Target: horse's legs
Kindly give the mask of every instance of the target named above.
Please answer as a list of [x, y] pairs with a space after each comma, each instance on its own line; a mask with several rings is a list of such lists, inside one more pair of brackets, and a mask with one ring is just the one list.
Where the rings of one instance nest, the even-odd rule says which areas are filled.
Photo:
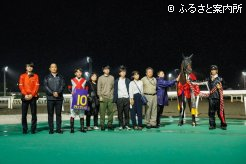
[[180, 109], [179, 124], [177, 125], [182, 126], [183, 124], [184, 114], [186, 106], [186, 98], [185, 97], [181, 95], [182, 96], [178, 96], [179, 107]]
[[194, 107], [195, 103], [195, 99], [191, 99], [191, 98], [186, 101], [188, 101], [188, 105], [192, 116], [192, 126], [196, 126], [195, 112], [196, 111], [192, 111], [195, 110], [195, 105]]

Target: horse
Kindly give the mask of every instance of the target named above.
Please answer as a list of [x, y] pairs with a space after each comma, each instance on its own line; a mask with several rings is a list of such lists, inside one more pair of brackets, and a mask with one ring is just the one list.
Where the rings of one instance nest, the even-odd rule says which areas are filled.
[[183, 55], [182, 54], [183, 58], [181, 65], [180, 76], [179, 82], [177, 84], [178, 107], [179, 109], [180, 114], [179, 117], [179, 121], [178, 126], [182, 126], [184, 123], [183, 118], [184, 120], [184, 114], [186, 107], [187, 102], [192, 116], [192, 126], [196, 126], [196, 116], [198, 112], [197, 111], [197, 106], [196, 104], [200, 90], [198, 85], [195, 85], [190, 82], [194, 81], [198, 80], [197, 79], [192, 69], [192, 62], [191, 57], [192, 59], [193, 54], [189, 56], [188, 57]]

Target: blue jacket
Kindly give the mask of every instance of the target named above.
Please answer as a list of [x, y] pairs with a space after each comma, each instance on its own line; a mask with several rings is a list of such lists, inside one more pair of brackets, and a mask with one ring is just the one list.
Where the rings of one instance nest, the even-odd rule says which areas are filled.
[[167, 106], [168, 104], [168, 99], [167, 88], [172, 86], [175, 85], [176, 81], [177, 80], [173, 80], [169, 81], [163, 79], [165, 78], [156, 78], [157, 80], [157, 101], [158, 105], [162, 105]]
[[[116, 103], [118, 98], [118, 85], [119, 79], [118, 77], [115, 81], [114, 86], [114, 91], [113, 102]], [[130, 79], [126, 78], [125, 81], [128, 94], [129, 94], [129, 89]]]

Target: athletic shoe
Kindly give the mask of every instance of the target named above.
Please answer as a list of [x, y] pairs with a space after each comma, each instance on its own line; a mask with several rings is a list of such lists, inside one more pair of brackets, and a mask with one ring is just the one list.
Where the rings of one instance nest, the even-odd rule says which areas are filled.
[[99, 130], [99, 127], [95, 126], [94, 125], [94, 130]]
[[124, 127], [128, 130], [130, 130], [132, 129], [128, 126], [126, 126]]
[[144, 127], [138, 126], [138, 130], [142, 130], [143, 128]]

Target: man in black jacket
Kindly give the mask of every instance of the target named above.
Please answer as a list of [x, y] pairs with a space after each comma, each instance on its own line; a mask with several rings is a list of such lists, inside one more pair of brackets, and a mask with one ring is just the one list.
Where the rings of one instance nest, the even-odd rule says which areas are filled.
[[226, 130], [227, 128], [227, 124], [225, 118], [224, 108], [223, 89], [222, 82], [223, 82], [221, 77], [218, 76], [218, 67], [215, 65], [211, 65], [210, 68], [210, 76], [211, 77], [207, 78], [205, 82], [191, 82], [192, 84], [199, 85], [207, 85], [209, 92], [208, 94], [202, 93], [200, 91], [200, 95], [206, 97], [208, 97], [209, 103], [209, 108], [208, 112], [209, 118], [209, 129], [211, 130], [216, 129], [215, 114], [217, 113], [218, 116], [221, 122], [221, 126], [220, 124], [221, 129]]
[[124, 66], [120, 66], [119, 71], [119, 78], [115, 80], [114, 87], [114, 95], [113, 102], [116, 103], [118, 112], [119, 126], [120, 124], [119, 130], [125, 129], [130, 130], [129, 125], [129, 115], [130, 103], [129, 92], [129, 88], [130, 80], [124, 76], [126, 76], [126, 69]]
[[63, 93], [65, 86], [65, 82], [63, 78], [60, 74], [58, 74], [57, 64], [53, 63], [50, 66], [49, 71], [50, 69], [50, 74], [45, 77], [44, 80], [44, 87], [46, 91], [47, 100], [48, 118], [49, 130], [50, 128], [49, 134], [53, 134], [54, 132], [54, 126], [53, 122], [54, 118], [54, 111], [55, 109], [56, 117], [56, 132], [61, 134], [63, 133], [61, 129], [61, 113], [63, 101]]
[[224, 130], [226, 130], [227, 125], [225, 121], [224, 111], [223, 107], [224, 107], [222, 100], [223, 102], [223, 92], [221, 91], [222, 87], [222, 78], [218, 76], [218, 67], [215, 65], [213, 65], [209, 68], [211, 69], [211, 73], [210, 77], [208, 81], [208, 85], [211, 93], [210, 92], [209, 99], [209, 122], [210, 126], [209, 129], [211, 130], [216, 128], [215, 118], [215, 114], [216, 112], [221, 122], [221, 128]]

